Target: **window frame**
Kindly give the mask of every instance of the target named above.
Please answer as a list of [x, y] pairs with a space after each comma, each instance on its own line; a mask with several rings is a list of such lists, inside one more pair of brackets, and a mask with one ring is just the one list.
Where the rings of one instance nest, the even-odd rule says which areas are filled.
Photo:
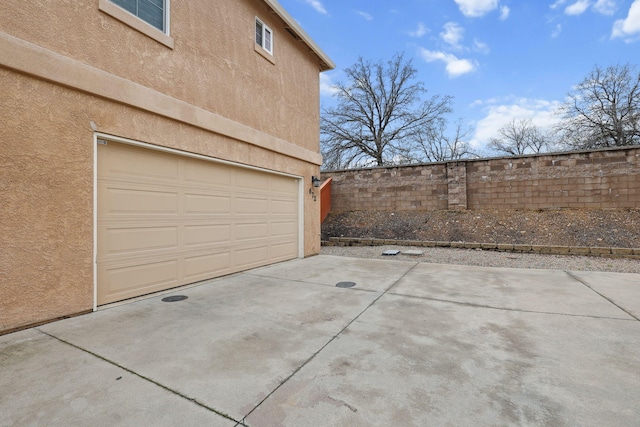
[[151, 38], [171, 49], [174, 49], [174, 40], [170, 36], [170, 4], [171, 0], [164, 0], [165, 8], [165, 15], [164, 19], [166, 30], [162, 31], [156, 27], [109, 0], [99, 0], [99, 10], [104, 13], [114, 18], [130, 27]]
[[[256, 32], [254, 36], [256, 45], [261, 47], [264, 51], [273, 56], [274, 37], [274, 33], [272, 29], [264, 23], [265, 22], [256, 16], [255, 19], [255, 28]], [[257, 28], [259, 24], [261, 27], [261, 40], [259, 43], [257, 37], [258, 37]], [[269, 36], [269, 48], [265, 47], [265, 45], [267, 42], [267, 33]]]
[[[115, 2], [117, 0], [109, 0], [109, 2], [120, 8], [133, 16], [165, 34], [169, 36], [169, 17], [170, 15], [169, 10], [170, 4], [170, 0], [162, 0], [162, 28], [158, 28], [157, 26], [150, 22], [144, 19], [138, 14], [132, 12], [128, 10], [124, 7]], [[140, 1], [148, 1], [153, 4], [153, 2], [146, 0], [134, 0], [136, 4], [136, 9], [140, 9]]]

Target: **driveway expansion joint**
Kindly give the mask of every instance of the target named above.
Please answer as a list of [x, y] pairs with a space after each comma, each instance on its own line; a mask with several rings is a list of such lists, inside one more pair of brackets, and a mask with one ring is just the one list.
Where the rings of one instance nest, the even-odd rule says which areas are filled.
[[379, 295], [370, 303], [338, 332], [334, 335], [323, 345], [279, 384], [269, 393], [252, 409], [242, 418], [242, 423], [246, 422], [246, 418], [250, 416], [255, 411], [271, 396], [279, 389], [299, 372], [303, 368], [307, 365], [321, 352], [330, 344], [338, 338], [348, 328], [355, 322], [370, 308], [388, 292], [391, 288], [397, 284], [408, 274], [421, 263], [416, 262], [393, 283]]
[[565, 270], [564, 272], [572, 278], [582, 284], [601, 297], [609, 302], [628, 315], [634, 319], [640, 322], [640, 318], [627, 310], [618, 304], [610, 298], [601, 293], [596, 290], [586, 282], [582, 280], [571, 272]]
[[519, 312], [523, 313], [540, 314], [560, 316], [585, 318], [631, 322], [638, 320], [636, 319], [627, 319], [614, 317], [567, 313], [531, 310], [503, 307], [499, 307], [483, 304], [451, 300], [429, 297], [417, 296], [399, 293], [390, 292], [389, 295], [436, 302], [446, 303], [477, 308], [482, 308], [501, 311]]
[[238, 424], [235, 425], [243, 425], [242, 422], [235, 419], [230, 416], [207, 405], [199, 401], [195, 398], [190, 397], [161, 383], [143, 375], [118, 363], [87, 349], [56, 336], [39, 328], [34, 328], [41, 333], [53, 339], [77, 349], [123, 370], [137, 377], [161, 388], [173, 394], [222, 417]]

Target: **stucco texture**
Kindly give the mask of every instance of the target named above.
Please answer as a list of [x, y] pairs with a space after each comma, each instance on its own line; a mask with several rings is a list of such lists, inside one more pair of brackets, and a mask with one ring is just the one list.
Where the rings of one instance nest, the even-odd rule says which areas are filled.
[[[174, 121], [4, 70], [0, 69], [0, 86], [6, 88], [0, 108], [0, 115], [8, 119], [0, 131], [3, 149], [0, 153], [1, 181], [0, 203], [3, 207], [0, 220], [0, 269], [4, 272], [0, 289], [0, 331], [93, 309], [93, 303], [93, 140], [92, 121], [98, 131], [153, 144], [301, 176], [308, 182], [311, 175], [318, 175], [317, 166]], [[317, 254], [320, 249], [319, 197], [315, 202], [312, 195], [304, 190], [305, 256]]]
[[0, 248], [0, 330], [38, 322], [91, 309], [93, 296], [92, 271], [92, 133], [87, 120], [77, 107], [72, 108], [79, 98], [65, 89], [46, 84], [0, 69], [0, 86], [3, 90], [0, 112], [4, 124], [0, 127], [0, 188]]
[[[0, 145], [0, 325], [0, 332], [92, 310], [94, 297], [93, 264], [94, 131], [302, 177], [304, 181], [304, 256], [316, 254], [320, 251], [320, 200], [308, 192], [311, 175], [319, 176], [319, 59], [301, 42], [289, 35], [278, 15], [271, 12], [263, 1], [175, 2], [171, 5], [171, 36], [175, 42], [173, 50], [98, 9], [98, 0], [79, 0], [62, 6], [55, 0], [32, 2], [7, 0], [0, 3], [0, 87], [3, 91], [0, 100]], [[274, 54], [272, 61], [255, 52], [254, 21], [256, 15], [274, 30]]]
[[[7, 33], [168, 95], [191, 104], [312, 150], [318, 151], [319, 125], [319, 61], [303, 43], [294, 39], [284, 28], [284, 24], [261, 0], [240, 0], [208, 2], [172, 2], [170, 33], [175, 42], [174, 50], [165, 46], [98, 10], [98, 0], [78, 0], [61, 7], [58, 1], [25, 2], [21, 0], [3, 0], [0, 4], [0, 27]], [[254, 52], [255, 16], [272, 28], [274, 35], [273, 63]]]

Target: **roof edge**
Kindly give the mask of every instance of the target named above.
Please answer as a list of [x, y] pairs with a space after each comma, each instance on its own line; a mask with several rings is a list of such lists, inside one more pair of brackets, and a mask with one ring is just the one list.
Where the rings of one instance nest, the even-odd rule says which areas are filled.
[[287, 30], [292, 31], [294, 36], [298, 36], [313, 52], [321, 61], [321, 72], [331, 70], [335, 68], [335, 64], [329, 57], [302, 28], [288, 12], [281, 6], [277, 0], [264, 0], [265, 3], [284, 21], [287, 26]]

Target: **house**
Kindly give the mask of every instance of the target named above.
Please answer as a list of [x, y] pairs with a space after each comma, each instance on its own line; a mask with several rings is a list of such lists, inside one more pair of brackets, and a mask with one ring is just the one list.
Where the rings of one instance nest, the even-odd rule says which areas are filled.
[[76, 0], [72, 2], [4, 0], [0, 4], [0, 331], [6, 332], [63, 317], [89, 312], [107, 304], [288, 259], [318, 254], [320, 247], [319, 202], [311, 192], [311, 176], [319, 176], [319, 73], [335, 66], [276, 0], [157, 1], [139, 0]]

